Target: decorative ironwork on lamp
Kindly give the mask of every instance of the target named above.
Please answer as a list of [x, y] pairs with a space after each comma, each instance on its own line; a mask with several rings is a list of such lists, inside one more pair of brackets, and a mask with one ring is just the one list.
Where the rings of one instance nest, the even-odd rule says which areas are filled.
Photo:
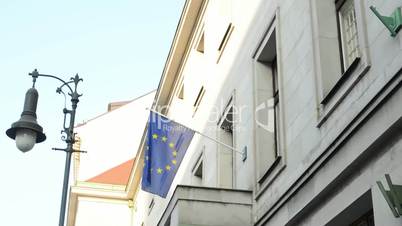
[[[62, 140], [66, 142], [67, 146], [66, 148], [53, 148], [53, 150], [64, 151], [66, 154], [66, 158], [64, 175], [62, 195], [59, 222], [59, 226], [64, 226], [64, 221], [66, 213], [66, 209], [68, 185], [72, 153], [77, 152], [85, 152], [78, 150], [74, 150], [73, 145], [75, 141], [74, 125], [75, 121], [76, 110], [79, 100], [82, 95], [77, 93], [77, 87], [79, 82], [84, 81], [77, 74], [68, 81], [67, 82], [60, 78], [53, 75], [39, 74], [36, 69], [31, 73], [29, 73], [33, 80], [33, 86], [26, 93], [23, 112], [20, 119], [12, 124], [10, 129], [5, 132], [10, 138], [16, 140], [16, 145], [22, 152], [26, 152], [32, 149], [35, 144], [42, 142], [47, 138], [43, 132], [43, 128], [37, 123], [36, 111], [38, 99], [38, 92], [35, 88], [35, 84], [38, 77], [47, 77], [55, 79], [63, 84], [56, 89], [57, 93], [62, 94], [66, 96], [62, 89], [66, 87], [68, 90], [68, 94], [71, 98], [71, 109], [63, 108], [64, 119], [62, 134]], [[68, 114], [70, 116], [69, 121], [66, 126], [66, 120]], [[74, 89], [69, 85], [74, 83]]]

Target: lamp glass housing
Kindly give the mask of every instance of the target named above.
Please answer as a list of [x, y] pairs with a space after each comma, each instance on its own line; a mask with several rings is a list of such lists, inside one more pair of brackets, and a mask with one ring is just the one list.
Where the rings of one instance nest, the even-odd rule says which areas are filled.
[[36, 142], [36, 137], [37, 135], [35, 131], [28, 129], [20, 128], [22, 129], [17, 130], [15, 139], [17, 148], [21, 151], [24, 152], [30, 151], [34, 146]]

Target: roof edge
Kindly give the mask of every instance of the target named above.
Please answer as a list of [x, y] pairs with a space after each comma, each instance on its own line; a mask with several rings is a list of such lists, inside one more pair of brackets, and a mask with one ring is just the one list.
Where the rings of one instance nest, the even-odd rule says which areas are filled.
[[[73, 128], [77, 128], [81, 127], [94, 120], [110, 113], [118, 109], [114, 109], [114, 110], [104, 112], [99, 115], [92, 118], [83, 122], [84, 123], [79, 123]], [[152, 94], [152, 93], [158, 91], [155, 89], [151, 91], [150, 91], [135, 98], [127, 101], [127, 103], [123, 105], [123, 106], [133, 102], [146, 96]], [[123, 102], [125, 101], [121, 101], [119, 102]]]
[[200, 18], [200, 13], [210, 0], [186, 0], [172, 43], [162, 74], [155, 97], [154, 102], [152, 106], [153, 110], [157, 106], [165, 105], [168, 103], [171, 96], [172, 88], [174, 86], [179, 69], [182, 64], [184, 57], [187, 53], [189, 49], [189, 44], [194, 35], [195, 27]]

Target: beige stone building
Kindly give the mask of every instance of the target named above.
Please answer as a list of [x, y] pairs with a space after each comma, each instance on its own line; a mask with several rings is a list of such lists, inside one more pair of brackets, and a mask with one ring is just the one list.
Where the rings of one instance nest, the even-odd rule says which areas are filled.
[[67, 220], [67, 226], [126, 226], [139, 225], [134, 216], [138, 210], [133, 204], [134, 195], [138, 188], [140, 175], [133, 174], [133, 169], [138, 162], [136, 156], [143, 130], [146, 125], [148, 114], [147, 108], [151, 106], [155, 93], [154, 91], [130, 101], [109, 103], [107, 112], [75, 127], [79, 141], [75, 145], [74, 149], [87, 151], [87, 153], [74, 153], [73, 163], [70, 184], [72, 185], [69, 194]]
[[[391, 226], [402, 225], [402, 219], [395, 217], [375, 181], [385, 182], [385, 174], [389, 174], [395, 184], [402, 184], [401, 100], [402, 36], [391, 37], [390, 33], [368, 7], [374, 4], [383, 15], [389, 15], [402, 4], [401, 0], [212, 0], [187, 0], [172, 45], [157, 91], [153, 108], [173, 119], [233, 147], [235, 152], [198, 134], [194, 137], [166, 199], [137, 190], [135, 204], [143, 208], [136, 218], [141, 225], [153, 226], [204, 225], [220, 226], [227, 225], [313, 226], [366, 225]], [[142, 158], [145, 130], [138, 158]], [[135, 170], [140, 173], [142, 167], [140, 163]]]
[[[391, 37], [390, 33], [369, 8], [373, 4], [383, 15], [389, 15], [402, 4], [402, 0], [187, 0], [166, 62], [152, 108], [174, 120], [232, 147], [232, 150], [204, 136], [195, 135], [165, 199], [142, 191], [140, 187], [146, 128], [140, 128], [135, 137], [138, 141], [138, 150], [134, 156], [126, 156], [125, 160], [134, 159], [128, 187], [132, 208], [130, 225], [147, 226], [261, 226], [396, 226], [402, 224], [398, 208], [390, 208], [376, 181], [381, 181], [388, 191], [384, 174], [389, 174], [395, 184], [402, 184], [402, 118], [401, 100], [402, 34]], [[111, 215], [117, 223], [121, 218]]]

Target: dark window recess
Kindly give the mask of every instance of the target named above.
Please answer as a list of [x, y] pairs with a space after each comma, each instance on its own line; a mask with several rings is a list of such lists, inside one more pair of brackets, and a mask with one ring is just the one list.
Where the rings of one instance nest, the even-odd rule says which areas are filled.
[[153, 206], [154, 208], [155, 203], [154, 199], [152, 199], [149, 205], [148, 210], [148, 215], [152, 212]]
[[178, 94], [178, 98], [183, 100], [184, 98], [184, 85], [183, 83]]
[[193, 106], [194, 106], [194, 110], [195, 112], [198, 108], [204, 95], [205, 91], [204, 87], [201, 87], [201, 88], [198, 94]]
[[201, 53], [204, 53], [204, 32], [203, 32], [197, 45], [196, 50]]
[[225, 43], [229, 37], [230, 31], [232, 27], [232, 26], [231, 22], [228, 26], [223, 38], [218, 48], [218, 51], [222, 51], [223, 47], [224, 47]]
[[279, 155], [279, 138], [278, 134], [279, 130], [279, 110], [280, 112], [279, 105], [279, 93], [278, 76], [277, 59], [275, 58], [271, 65], [273, 78], [272, 81], [273, 81], [273, 85], [274, 110], [274, 125], [275, 131], [274, 129], [275, 149], [275, 157], [277, 158]]
[[201, 178], [202, 178], [203, 174], [203, 169], [202, 171], [203, 165], [203, 161], [201, 161], [198, 165], [194, 172], [194, 176]]
[[353, 223], [348, 226], [374, 226], [374, 217], [372, 209], [371, 211], [370, 211], [358, 219]]

